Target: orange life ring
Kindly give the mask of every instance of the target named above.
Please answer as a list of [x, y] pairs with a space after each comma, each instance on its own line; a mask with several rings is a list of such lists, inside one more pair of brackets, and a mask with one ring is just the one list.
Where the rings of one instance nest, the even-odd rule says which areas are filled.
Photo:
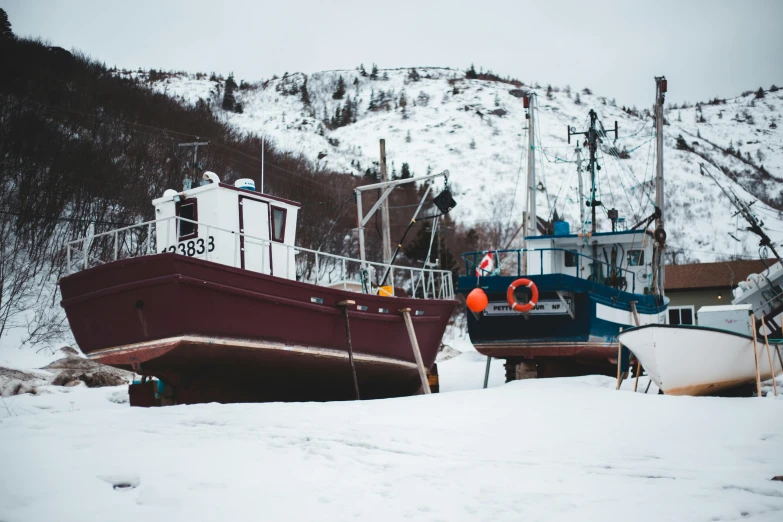
[[[533, 281], [525, 278], [521, 278], [512, 282], [507, 291], [507, 300], [512, 309], [521, 313], [525, 313], [533, 309], [537, 304], [539, 295], [538, 290]], [[515, 288], [524, 285], [531, 289], [532, 294], [530, 299], [526, 304], [521, 304], [516, 301], [514, 294]]]

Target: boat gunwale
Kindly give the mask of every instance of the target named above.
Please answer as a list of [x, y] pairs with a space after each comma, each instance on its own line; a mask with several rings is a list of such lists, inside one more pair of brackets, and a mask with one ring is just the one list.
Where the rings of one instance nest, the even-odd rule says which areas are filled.
[[[621, 340], [621, 337], [637, 331], [652, 327], [658, 327], [676, 329], [689, 329], [694, 330], [709, 331], [717, 333], [723, 333], [732, 335], [752, 341], [753, 339], [752, 335], [747, 335], [732, 331], [708, 326], [694, 325], [690, 325], [654, 324], [646, 324], [648, 325], [635, 326], [622, 331], [618, 335], [618, 339]], [[768, 339], [769, 344], [783, 344], [783, 340], [773, 339]], [[760, 342], [758, 337], [756, 342]]]

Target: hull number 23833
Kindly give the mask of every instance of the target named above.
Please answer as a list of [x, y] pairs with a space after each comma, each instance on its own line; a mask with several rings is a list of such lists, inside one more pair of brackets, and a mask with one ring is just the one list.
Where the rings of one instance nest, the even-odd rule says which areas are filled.
[[205, 242], [204, 238], [199, 238], [180, 243], [163, 249], [161, 253], [171, 252], [173, 253], [177, 252], [183, 255], [190, 256], [202, 255], [206, 252], [212, 252], [215, 248], [214, 236], [209, 236]]

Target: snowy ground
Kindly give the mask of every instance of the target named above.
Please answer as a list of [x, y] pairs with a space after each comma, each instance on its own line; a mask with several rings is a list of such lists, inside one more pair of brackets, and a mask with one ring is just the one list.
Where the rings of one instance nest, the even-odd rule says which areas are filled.
[[43, 387], [40, 394], [5, 398], [0, 411], [0, 518], [3, 522], [94, 520], [544, 520], [628, 520], [641, 521], [781, 520], [783, 513], [783, 483], [769, 480], [783, 471], [783, 400], [671, 397], [633, 392], [630, 380], [619, 393], [612, 378], [596, 377], [526, 381], [503, 385], [502, 364], [493, 363], [489, 390], [482, 390], [485, 361], [462, 340], [450, 344], [465, 353], [439, 363], [443, 394], [367, 402], [182, 406], [154, 409], [128, 408], [125, 388]]

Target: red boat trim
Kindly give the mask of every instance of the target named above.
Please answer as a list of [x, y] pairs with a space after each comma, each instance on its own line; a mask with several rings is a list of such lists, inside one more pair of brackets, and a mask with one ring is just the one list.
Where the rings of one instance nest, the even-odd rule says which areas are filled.
[[[287, 345], [282, 343], [266, 342], [238, 339], [186, 335], [155, 340], [98, 350], [87, 354], [87, 358], [100, 360], [102, 357], [120, 354], [128, 354], [149, 349], [186, 343], [191, 344], [214, 345], [265, 350], [273, 350], [290, 351], [303, 354], [342, 359], [348, 359], [348, 352], [324, 348], [292, 345]], [[354, 359], [363, 362], [399, 366], [417, 370], [416, 363], [404, 361], [387, 357], [357, 353], [353, 353]]]
[[[310, 302], [302, 302], [225, 285], [178, 274], [173, 274], [136, 282], [126, 283], [88, 293], [72, 298], [60, 301], [62, 306], [69, 306], [81, 303], [89, 300], [103, 297], [127, 290], [142, 288], [172, 282], [210, 288], [224, 292], [273, 302], [282, 305], [292, 306], [335, 315], [341, 315], [340, 311], [332, 306], [314, 304]], [[366, 317], [376, 320], [397, 321], [400, 317], [365, 312], [351, 311], [351, 316]], [[441, 320], [437, 316], [415, 316], [415, 323], [436, 321]]]

